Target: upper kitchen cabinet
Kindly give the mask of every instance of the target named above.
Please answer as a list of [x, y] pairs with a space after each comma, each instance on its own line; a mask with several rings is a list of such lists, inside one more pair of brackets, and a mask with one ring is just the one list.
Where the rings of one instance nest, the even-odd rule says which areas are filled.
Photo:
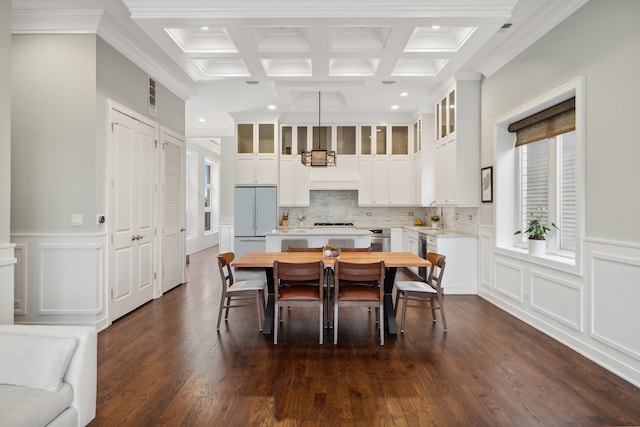
[[412, 173], [411, 201], [412, 205], [422, 205], [422, 134], [422, 120], [419, 119], [413, 123], [413, 137], [411, 153]]
[[360, 129], [359, 182], [358, 202], [360, 206], [406, 206], [411, 205], [412, 173], [411, 157], [409, 153], [409, 125], [384, 125], [370, 126], [362, 125]]
[[480, 186], [479, 180], [480, 118], [480, 80], [474, 73], [473, 78], [466, 80], [457, 80], [454, 86], [443, 95], [435, 106], [435, 137], [434, 146], [435, 168], [435, 198], [438, 205], [478, 206]]
[[278, 184], [278, 159], [276, 151], [276, 130], [277, 128], [275, 123], [239, 123], [236, 127], [237, 145], [235, 175], [235, 180], [236, 184], [247, 184], [251, 185], [260, 184]]
[[302, 164], [301, 159], [302, 152], [308, 150], [308, 142], [309, 128], [305, 126], [282, 125], [280, 131], [280, 152], [279, 185], [278, 192], [280, 206], [309, 206], [310, 202], [309, 181], [309, 175], [310, 169]]

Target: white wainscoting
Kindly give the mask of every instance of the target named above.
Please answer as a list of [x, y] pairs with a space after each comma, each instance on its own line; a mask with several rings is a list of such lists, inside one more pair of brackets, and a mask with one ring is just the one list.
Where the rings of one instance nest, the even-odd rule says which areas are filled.
[[585, 239], [583, 256], [584, 274], [572, 273], [540, 260], [527, 261], [526, 257], [512, 256], [507, 252], [495, 249], [493, 233], [489, 227], [480, 227], [480, 296], [568, 346], [635, 385], [640, 387], [640, 244], [592, 239]]
[[14, 287], [14, 315], [27, 315], [27, 308], [26, 304], [27, 296], [27, 289], [24, 285], [28, 279], [28, 268], [26, 251], [27, 253], [27, 246], [24, 244], [16, 244], [15, 249], [16, 264], [14, 274], [15, 278]]
[[566, 325], [580, 332], [583, 332], [583, 289], [580, 283], [574, 283], [559, 279], [552, 275], [533, 269], [532, 268], [530, 276], [531, 302], [531, 308], [541, 314]]
[[636, 259], [597, 252], [593, 252], [591, 258], [591, 308], [592, 312], [591, 333], [593, 338], [640, 361], [640, 259]]
[[498, 293], [518, 303], [523, 303], [523, 266], [519, 265], [515, 263], [506, 261], [503, 259], [496, 259], [494, 266], [495, 272], [494, 276], [495, 280], [493, 288]]
[[0, 244], [0, 324], [13, 324], [14, 300], [14, 275], [15, 265], [17, 261], [15, 255], [15, 245], [8, 243]]
[[62, 324], [79, 324], [96, 326], [100, 330], [108, 326], [106, 264], [106, 234], [76, 235], [28, 234], [16, 234], [11, 237], [16, 246], [16, 255], [15, 294], [16, 302], [15, 323]]
[[480, 275], [479, 282], [481, 287], [490, 289], [493, 283], [492, 278], [493, 252], [492, 228], [484, 226], [479, 228], [479, 271]]

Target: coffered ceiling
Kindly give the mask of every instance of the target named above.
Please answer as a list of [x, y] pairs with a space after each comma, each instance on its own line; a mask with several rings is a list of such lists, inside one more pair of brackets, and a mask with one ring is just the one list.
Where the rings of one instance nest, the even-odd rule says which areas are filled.
[[589, 0], [279, 0], [13, 0], [13, 33], [96, 33], [186, 101], [187, 136], [213, 137], [232, 135], [234, 119], [275, 118], [290, 122], [302, 122], [317, 119], [319, 93], [321, 93], [323, 122], [374, 121], [410, 121], [423, 112], [430, 112], [435, 99], [456, 78], [477, 79], [492, 73]]

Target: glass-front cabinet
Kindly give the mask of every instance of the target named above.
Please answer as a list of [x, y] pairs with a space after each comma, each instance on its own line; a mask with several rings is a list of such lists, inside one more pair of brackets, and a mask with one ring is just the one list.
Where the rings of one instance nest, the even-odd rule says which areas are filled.
[[386, 205], [407, 206], [411, 205], [411, 189], [412, 185], [411, 160], [409, 153], [410, 126], [406, 125], [391, 125], [381, 124], [376, 126], [362, 125], [359, 133], [360, 139], [359, 174], [358, 202], [360, 206], [382, 206]]
[[436, 119], [435, 128], [436, 133], [435, 138], [436, 144], [442, 139], [456, 132], [456, 90], [452, 89], [435, 105], [435, 121]]
[[303, 165], [301, 161], [301, 153], [309, 149], [308, 142], [308, 126], [304, 125], [282, 125], [280, 129], [280, 148], [278, 197], [280, 206], [309, 206], [310, 201], [309, 184], [309, 168]]
[[442, 95], [439, 102], [435, 106], [435, 142], [434, 146], [435, 168], [435, 197], [437, 205], [477, 206], [479, 202], [479, 173], [480, 95], [479, 75], [477, 78], [456, 81], [455, 85]]
[[293, 126], [282, 126], [280, 135], [281, 135], [281, 156], [291, 155], [294, 153], [293, 136]]
[[356, 137], [357, 133], [356, 130], [356, 126], [336, 126], [336, 155], [356, 155]]
[[409, 155], [409, 127], [405, 125], [401, 126], [391, 126], [391, 155]]
[[[277, 184], [280, 207], [309, 206], [311, 190], [337, 189], [358, 190], [359, 206], [411, 206], [415, 182], [415, 155], [421, 152], [421, 130], [418, 124], [396, 124], [392, 123], [323, 125], [303, 124], [278, 124], [270, 122], [236, 123], [236, 185]], [[302, 165], [301, 152], [316, 149], [335, 151], [337, 158], [336, 167], [315, 168]]]
[[238, 123], [236, 126], [236, 157], [235, 180], [236, 184], [278, 184], [278, 165], [276, 149], [276, 123]]
[[313, 126], [312, 131], [312, 149], [317, 150], [332, 150], [332, 143], [331, 145], [332, 137], [332, 126]]
[[372, 126], [366, 125], [362, 125], [364, 126], [360, 126], [360, 155], [372, 155], [372, 143], [373, 139], [372, 132]]

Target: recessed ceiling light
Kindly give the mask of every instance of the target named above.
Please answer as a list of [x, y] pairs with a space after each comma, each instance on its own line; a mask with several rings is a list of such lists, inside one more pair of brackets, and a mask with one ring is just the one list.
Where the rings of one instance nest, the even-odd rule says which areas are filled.
[[202, 123], [206, 122], [206, 119], [204, 118], [200, 118], [199, 117], [198, 122]]
[[431, 28], [435, 30], [442, 28], [439, 26], [441, 25], [432, 25], [432, 26]]
[[256, 85], [260, 82], [253, 80], [249, 80], [245, 82], [246, 84], [251, 85]]
[[391, 108], [392, 110], [396, 110], [400, 108], [399, 107], [398, 105], [392, 105]]
[[270, 110], [276, 110], [277, 107], [274, 105], [269, 105], [267, 108]]
[[209, 27], [207, 26], [201, 26], [200, 29], [204, 31], [210, 30], [209, 29]]
[[409, 95], [408, 92], [401, 92], [400, 95], [400, 97], [407, 97]]
[[385, 80], [381, 82], [383, 83], [381, 84], [389, 85], [397, 83], [395, 82], [397, 81], [389, 80]]

